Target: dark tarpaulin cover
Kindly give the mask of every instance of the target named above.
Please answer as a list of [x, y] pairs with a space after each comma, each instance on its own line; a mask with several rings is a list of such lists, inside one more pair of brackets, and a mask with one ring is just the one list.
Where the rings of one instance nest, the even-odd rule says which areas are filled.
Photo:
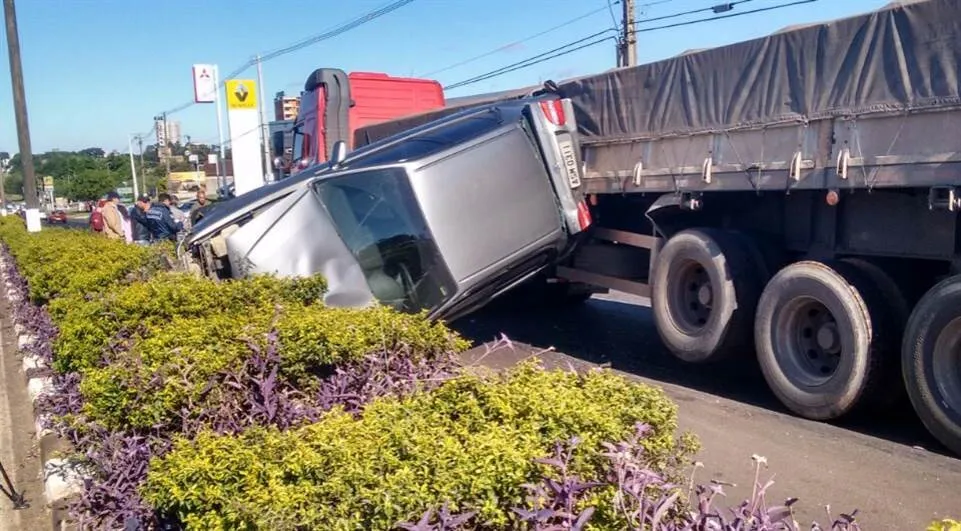
[[808, 121], [832, 116], [955, 105], [961, 101], [961, 0], [924, 0], [891, 4], [875, 12], [777, 33], [758, 39], [684, 55], [641, 66], [618, 69], [561, 83], [561, 94], [573, 100], [583, 144], [631, 141], [669, 135], [726, 130], [787, 122]]

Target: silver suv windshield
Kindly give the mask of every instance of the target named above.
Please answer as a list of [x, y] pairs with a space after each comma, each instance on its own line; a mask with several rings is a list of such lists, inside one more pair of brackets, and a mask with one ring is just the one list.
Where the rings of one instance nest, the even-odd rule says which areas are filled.
[[348, 174], [319, 181], [314, 186], [341, 238], [356, 259], [364, 273], [370, 290], [379, 301], [402, 311], [414, 312], [436, 308], [454, 294], [455, 285], [422, 215], [405, 171], [401, 168], [387, 168]]

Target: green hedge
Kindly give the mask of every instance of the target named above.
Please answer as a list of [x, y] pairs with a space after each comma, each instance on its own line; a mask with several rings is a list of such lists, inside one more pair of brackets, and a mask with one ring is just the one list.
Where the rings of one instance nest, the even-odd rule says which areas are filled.
[[171, 246], [146, 247], [129, 245], [119, 240], [110, 240], [94, 233], [67, 229], [47, 228], [38, 233], [27, 233], [20, 217], [8, 216], [0, 219], [0, 237], [9, 247], [29, 285], [31, 299], [38, 304], [44, 304], [57, 297], [81, 296], [102, 291], [119, 282], [129, 282], [146, 278], [155, 272], [167, 268]]
[[606, 370], [582, 375], [543, 371], [528, 364], [497, 380], [464, 375], [433, 391], [402, 399], [380, 399], [368, 405], [359, 419], [335, 410], [315, 424], [285, 432], [269, 429], [252, 429], [237, 437], [203, 433], [194, 440], [179, 440], [170, 454], [153, 461], [143, 492], [147, 501], [164, 513], [176, 517], [193, 529], [247, 529], [292, 528], [345, 530], [385, 530], [447, 500], [455, 510], [476, 510], [492, 529], [510, 529], [517, 523], [510, 507], [526, 505], [523, 484], [535, 480], [542, 468], [533, 461], [550, 453], [553, 443], [576, 435], [583, 439], [574, 467], [589, 477], [599, 463], [600, 441], [624, 439], [637, 421], [649, 423], [654, 430], [644, 444], [655, 467], [666, 468], [693, 448], [675, 441], [676, 408], [661, 391], [631, 382]]
[[160, 273], [148, 281], [131, 284], [81, 300], [72, 297], [53, 301], [50, 306], [51, 315], [60, 328], [60, 334], [55, 344], [55, 367], [62, 372], [81, 370], [97, 366], [104, 350], [118, 333], [125, 330], [139, 338], [173, 324], [176, 318], [198, 318], [215, 315], [226, 315], [242, 321], [255, 314], [270, 315], [272, 305], [286, 303], [308, 305], [320, 301], [327, 284], [320, 276], [291, 279], [283, 279], [267, 276], [224, 282], [213, 282], [208, 279], [184, 273]]
[[927, 528], [927, 531], [961, 531], [961, 521], [950, 519], [943, 519], [941, 520], [931, 522]]
[[430, 357], [467, 348], [469, 344], [442, 325], [430, 322], [422, 316], [399, 313], [384, 307], [355, 310], [291, 304], [280, 309], [265, 304], [242, 313], [222, 312], [200, 317], [176, 317], [158, 326], [129, 350], [121, 353], [108, 366], [85, 368], [81, 391], [85, 399], [84, 412], [111, 429], [141, 429], [173, 423], [180, 409], [188, 404], [200, 408], [214, 407], [219, 395], [217, 391], [203, 393], [212, 377], [239, 366], [251, 355], [251, 343], [262, 349], [266, 347], [267, 333], [276, 326], [281, 357], [281, 376], [303, 390], [308, 390], [329, 367], [349, 361], [356, 361], [375, 351], [409, 351], [411, 356]]

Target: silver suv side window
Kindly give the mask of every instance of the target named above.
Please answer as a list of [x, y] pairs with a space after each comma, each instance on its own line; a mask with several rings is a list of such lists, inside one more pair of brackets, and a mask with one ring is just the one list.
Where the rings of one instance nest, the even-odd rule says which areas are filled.
[[399, 167], [355, 173], [320, 181], [314, 185], [340, 236], [363, 270], [372, 293], [379, 300], [400, 310], [414, 312], [439, 306], [455, 293], [455, 285], [422, 215], [405, 171]]

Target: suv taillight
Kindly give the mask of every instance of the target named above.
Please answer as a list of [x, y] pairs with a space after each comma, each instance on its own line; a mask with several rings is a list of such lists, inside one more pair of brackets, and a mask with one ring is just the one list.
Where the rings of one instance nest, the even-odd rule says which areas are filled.
[[566, 122], [566, 118], [564, 108], [561, 100], [557, 100], [543, 101], [539, 103], [541, 109], [547, 119], [556, 126], [563, 126]]
[[592, 222], [592, 218], [588, 207], [584, 200], [582, 200], [577, 203], [577, 216], [579, 225], [581, 230], [586, 230], [590, 226]]

